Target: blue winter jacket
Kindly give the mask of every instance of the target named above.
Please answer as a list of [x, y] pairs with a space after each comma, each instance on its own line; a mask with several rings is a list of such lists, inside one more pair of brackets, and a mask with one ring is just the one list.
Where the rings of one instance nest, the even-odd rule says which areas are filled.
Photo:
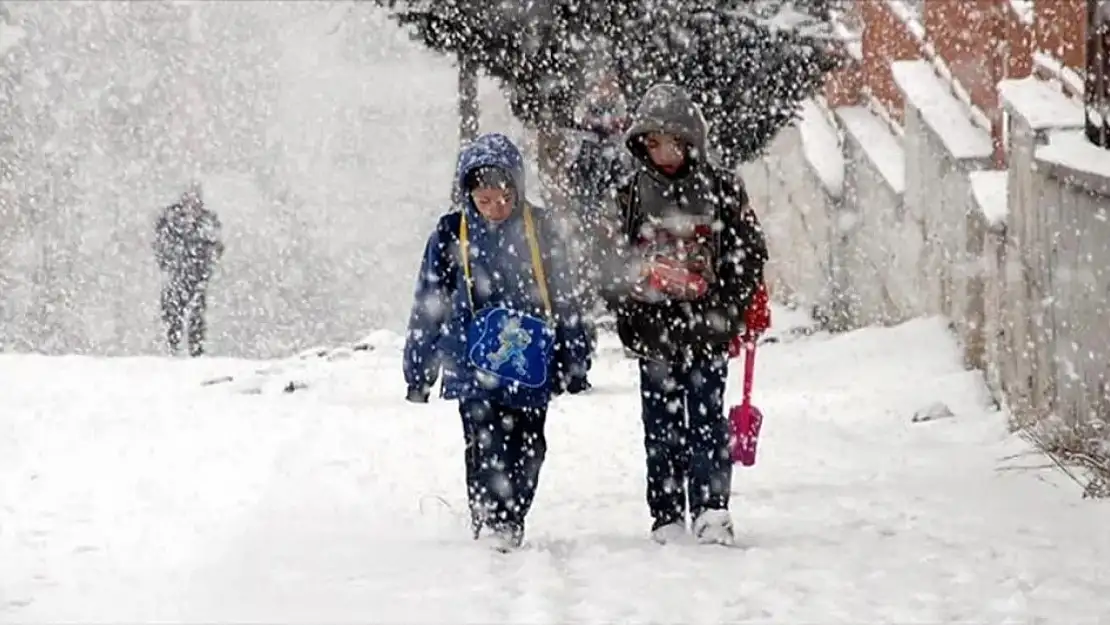
[[[511, 407], [543, 407], [553, 395], [583, 379], [588, 366], [587, 338], [574, 300], [566, 249], [542, 209], [531, 208], [553, 306], [556, 329], [556, 344], [548, 388], [490, 389], [476, 382], [474, 372], [466, 358], [467, 328], [476, 310], [497, 305], [544, 317], [543, 301], [534, 274], [522, 211], [526, 201], [523, 159], [515, 145], [504, 135], [488, 134], [480, 136], [460, 153], [456, 174], [456, 189], [462, 189], [465, 176], [477, 167], [496, 166], [511, 174], [519, 199], [511, 217], [500, 223], [490, 223], [479, 214], [468, 194], [457, 198], [462, 209], [444, 214], [427, 242], [417, 281], [404, 352], [404, 373], [410, 396], [425, 397], [443, 369], [442, 398], [463, 400], [480, 399]], [[460, 228], [463, 212], [467, 215], [470, 264], [474, 285], [472, 309], [460, 256]]]

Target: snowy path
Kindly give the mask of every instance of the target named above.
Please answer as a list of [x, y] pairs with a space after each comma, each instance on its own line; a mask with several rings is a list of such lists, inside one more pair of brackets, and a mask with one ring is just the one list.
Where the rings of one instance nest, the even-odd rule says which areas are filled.
[[[98, 621], [466, 623], [643, 622], [722, 623], [1032, 622], [1077, 625], [1109, 619], [1110, 506], [1087, 502], [1046, 473], [996, 470], [1000, 467], [1040, 462], [1033, 457], [1002, 460], [1024, 448], [1005, 434], [1002, 415], [988, 410], [976, 373], [963, 372], [941, 322], [922, 319], [897, 328], [788, 340], [762, 349], [756, 396], [768, 419], [758, 467], [737, 470], [733, 510], [746, 550], [655, 546], [646, 539], [642, 450], [632, 363], [610, 350], [599, 365], [594, 395], [558, 400], [549, 419], [550, 451], [529, 532], [536, 549], [506, 556], [487, 553], [468, 540], [458, 518], [433, 499], [438, 495], [461, 511], [460, 426], [452, 404], [404, 405], [396, 348], [387, 344], [344, 360], [287, 361], [279, 374], [250, 376], [259, 363], [227, 360], [172, 362], [162, 360], [0, 357], [0, 375], [6, 382], [0, 426], [0, 622]], [[911, 424], [913, 412], [939, 397], [957, 417]], [[223, 373], [247, 374], [246, 381], [200, 387], [198, 381]], [[279, 389], [293, 378], [309, 387], [287, 395]]]

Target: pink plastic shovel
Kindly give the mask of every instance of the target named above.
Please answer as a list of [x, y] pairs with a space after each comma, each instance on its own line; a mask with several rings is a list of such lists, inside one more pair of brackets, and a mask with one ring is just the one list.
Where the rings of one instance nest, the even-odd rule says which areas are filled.
[[751, 404], [751, 397], [754, 373], [756, 342], [755, 337], [747, 334], [743, 337], [743, 350], [745, 354], [742, 404], [731, 407], [729, 414], [731, 445], [731, 460], [747, 467], [755, 464], [758, 439], [763, 419], [761, 411]]

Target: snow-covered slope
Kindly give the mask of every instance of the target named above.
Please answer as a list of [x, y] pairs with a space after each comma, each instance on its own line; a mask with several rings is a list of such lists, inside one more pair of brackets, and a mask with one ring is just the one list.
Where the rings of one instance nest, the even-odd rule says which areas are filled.
[[[276, 361], [0, 357], [5, 390], [0, 421], [0, 622], [227, 622], [552, 623], [557, 622], [970, 623], [1032, 622], [1075, 625], [1109, 617], [1110, 507], [1085, 501], [1046, 471], [999, 469], [1044, 464], [1005, 432], [1003, 415], [989, 408], [978, 374], [964, 370], [940, 320], [919, 320], [894, 328], [805, 337], [785, 330], [799, 319], [779, 310], [780, 342], [761, 348], [755, 395], [767, 418], [758, 466], [735, 471], [733, 511], [745, 550], [657, 546], [647, 540], [642, 441], [633, 364], [608, 339], [590, 395], [558, 399], [549, 418], [549, 458], [530, 524], [531, 549], [505, 557], [473, 545], [463, 528], [461, 430], [453, 403], [404, 404], [397, 337], [385, 331], [369, 337], [361, 349]], [[955, 415], [915, 424], [913, 414], [939, 400]]]

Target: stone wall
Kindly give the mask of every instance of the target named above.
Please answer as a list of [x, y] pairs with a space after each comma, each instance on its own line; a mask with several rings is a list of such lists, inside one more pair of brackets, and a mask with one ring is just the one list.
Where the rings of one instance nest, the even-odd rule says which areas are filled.
[[[770, 287], [776, 298], [810, 308], [822, 306], [828, 302], [832, 291], [830, 262], [832, 257], [830, 230], [839, 211], [844, 166], [835, 130], [814, 104], [808, 103], [804, 113], [805, 125], [788, 128], [778, 137], [765, 158], [745, 167], [743, 173], [748, 191], [760, 213], [763, 225], [768, 234], [772, 261], [768, 267]], [[815, 164], [803, 167], [802, 162]]]
[[1110, 154], [1088, 143], [1082, 133], [1083, 109], [1033, 81], [1027, 80], [1004, 84], [1003, 93], [1010, 116], [1010, 142], [1013, 148], [1008, 190], [1009, 208], [1007, 247], [1010, 281], [1003, 292], [1008, 355], [1002, 359], [1003, 391], [1019, 420], [1031, 422], [1050, 415], [1074, 426], [1104, 428], [1110, 423], [1110, 364], [1110, 318], [1106, 307], [1110, 294], [1110, 232]]
[[[765, 158], [744, 167], [753, 202], [766, 224], [773, 260], [768, 271], [777, 296], [813, 307], [837, 330], [877, 324], [892, 324], [921, 315], [942, 315], [949, 319], [962, 347], [967, 367], [982, 369], [991, 392], [1024, 425], [1050, 416], [1105, 439], [1110, 413], [1110, 175], [1110, 153], [1088, 144], [1082, 134], [1083, 109], [1048, 84], [1033, 78], [1003, 82], [999, 89], [1006, 113], [1008, 170], [992, 170], [992, 142], [924, 61], [894, 62], [891, 71], [905, 101], [904, 124], [895, 128], [865, 107], [839, 107], [827, 112], [812, 104], [797, 127], [782, 133]], [[814, 137], [835, 135], [840, 159], [813, 148]]]
[[973, 124], [958, 101], [936, 75], [927, 61], [903, 61], [892, 63], [892, 71], [905, 99], [906, 207], [908, 218], [918, 228], [922, 238], [915, 268], [910, 267], [898, 277], [908, 280], [922, 299], [916, 311], [920, 314], [943, 315], [949, 319], [966, 349], [965, 360], [972, 365], [978, 328], [974, 315], [969, 315], [969, 288], [982, 269], [981, 260], [982, 246], [968, 245], [974, 222], [970, 219], [971, 173], [990, 168], [993, 148], [989, 133]]
[[[843, 209], [839, 218], [834, 261], [837, 290], [833, 299], [838, 314], [834, 319], [836, 328], [893, 323], [913, 316], [916, 305], [913, 295], [899, 278], [904, 269], [915, 262], [911, 254], [913, 237], [912, 227], [907, 221], [904, 201], [905, 179], [903, 148], [883, 121], [862, 107], [843, 107], [834, 112], [842, 133], [846, 167]], [[893, 242], [906, 237], [909, 231], [910, 247]]]
[[903, 183], [901, 146], [883, 122], [861, 107], [847, 107], [825, 114], [810, 103], [797, 127], [788, 128], [777, 138], [766, 157], [743, 167], [744, 179], [768, 235], [771, 259], [768, 269], [769, 280], [776, 299], [806, 307], [837, 330], [904, 318], [904, 291], [892, 279], [874, 280], [877, 273], [893, 279], [895, 273], [881, 236], [891, 210], [901, 207]]

